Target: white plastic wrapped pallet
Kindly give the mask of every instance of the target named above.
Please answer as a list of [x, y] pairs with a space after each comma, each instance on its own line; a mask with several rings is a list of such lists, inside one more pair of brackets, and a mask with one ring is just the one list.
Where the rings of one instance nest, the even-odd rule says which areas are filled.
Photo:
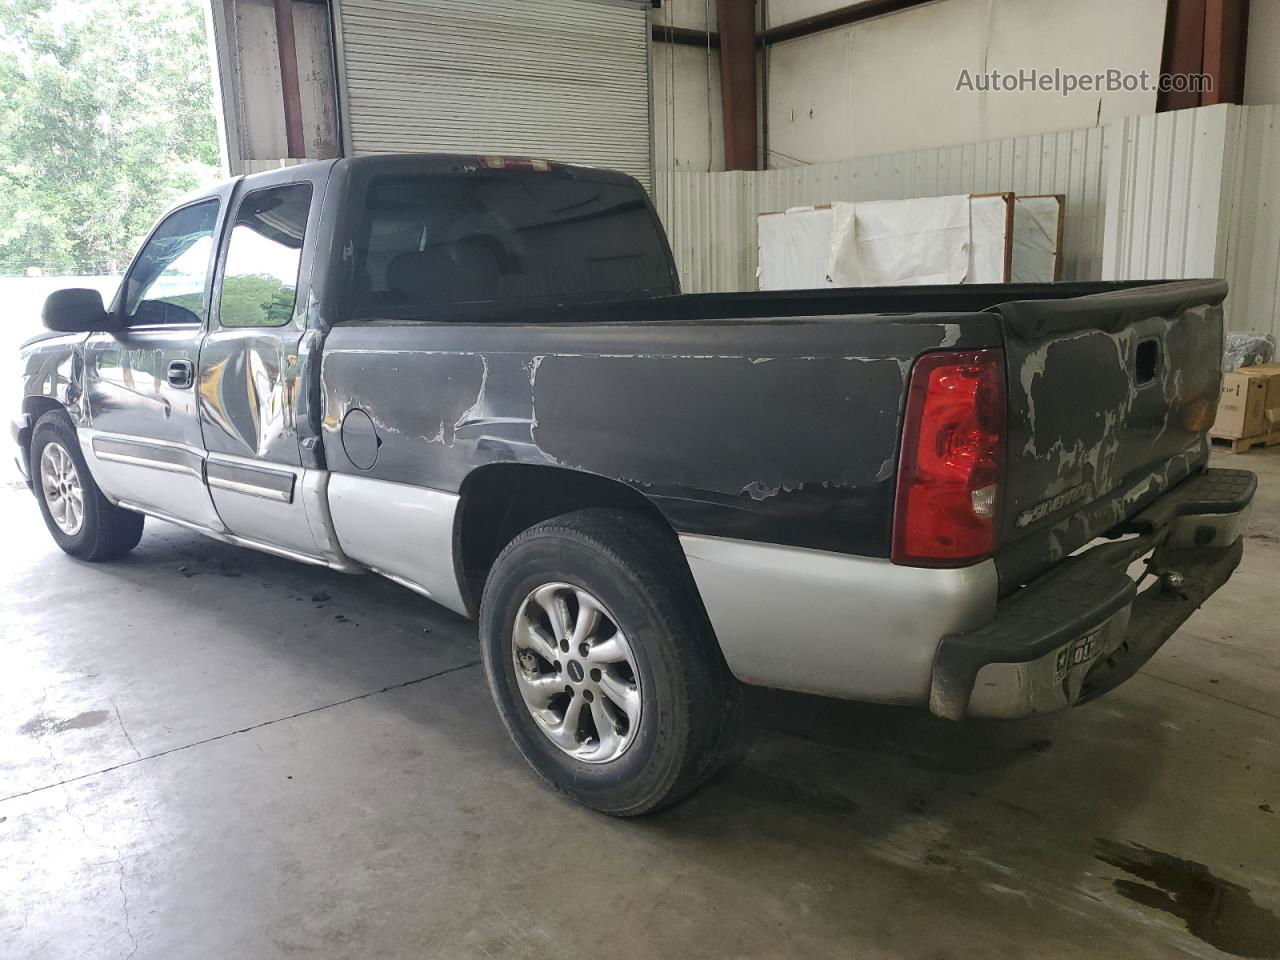
[[976, 195], [969, 198], [970, 226], [970, 242], [969, 271], [963, 283], [999, 283], [1008, 281], [1009, 249], [1011, 241], [1009, 234], [1010, 216], [1010, 205], [1013, 201], [1013, 194]]
[[758, 240], [760, 252], [758, 276], [760, 290], [812, 289], [835, 286], [828, 276], [833, 218], [832, 206], [825, 206], [796, 208], [778, 213], [763, 214], [758, 217]]
[[1003, 282], [1007, 277], [1011, 194], [967, 195], [858, 203], [836, 203], [758, 216], [759, 269], [758, 276], [760, 290], [805, 289], [834, 286], [869, 286]]
[[837, 286], [856, 286], [954, 284], [963, 282], [968, 273], [971, 234], [968, 196], [955, 196], [897, 201], [834, 204], [828, 275]]
[[1061, 197], [1053, 195], [1017, 197], [1015, 203], [1011, 281], [1016, 282], [1048, 282], [1056, 279], [1058, 269], [1060, 224], [1063, 214]]

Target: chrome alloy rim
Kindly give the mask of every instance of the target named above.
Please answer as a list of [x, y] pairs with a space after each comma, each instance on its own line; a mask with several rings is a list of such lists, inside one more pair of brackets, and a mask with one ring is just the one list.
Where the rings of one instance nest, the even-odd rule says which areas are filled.
[[629, 640], [603, 604], [586, 590], [566, 583], [548, 583], [530, 592], [521, 606], [513, 627], [512, 650], [517, 683], [528, 711], [543, 735], [564, 753], [587, 763], [604, 763], [617, 759], [632, 745], [640, 723], [642, 701], [639, 674]]
[[83, 523], [84, 501], [82, 486], [74, 461], [66, 449], [58, 442], [51, 442], [44, 447], [41, 457], [41, 488], [49, 512], [58, 528], [67, 535], [73, 536], [79, 532]]

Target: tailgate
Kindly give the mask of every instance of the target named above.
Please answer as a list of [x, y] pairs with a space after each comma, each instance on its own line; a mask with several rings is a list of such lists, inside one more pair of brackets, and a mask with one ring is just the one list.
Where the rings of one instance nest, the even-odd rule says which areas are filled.
[[1009, 302], [993, 308], [1004, 320], [1009, 412], [1007, 464], [997, 565], [1004, 593], [1028, 581], [1068, 554], [1132, 515], [1202, 465], [1209, 455], [1206, 434], [1215, 416], [1221, 380], [1223, 281], [1173, 281], [1069, 299]]

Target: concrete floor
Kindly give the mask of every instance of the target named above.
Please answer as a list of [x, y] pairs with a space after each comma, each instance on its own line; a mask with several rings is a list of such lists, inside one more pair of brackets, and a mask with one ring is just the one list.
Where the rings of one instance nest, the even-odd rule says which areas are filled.
[[950, 725], [916, 712], [756, 692], [748, 699], [759, 729], [744, 736], [741, 762], [690, 802], [655, 818], [620, 823], [582, 810], [546, 790], [527, 772], [497, 720], [482, 681], [473, 626], [378, 578], [348, 578], [208, 541], [153, 521], [138, 551], [117, 565], [78, 565], [55, 550], [25, 489], [0, 489], [0, 576], [0, 957], [33, 958], [507, 957], [511, 958], [788, 957], [1280, 957], [1280, 578], [1280, 450], [1216, 459], [1257, 469], [1263, 479], [1243, 567], [1140, 675], [1100, 703], [1025, 723]]

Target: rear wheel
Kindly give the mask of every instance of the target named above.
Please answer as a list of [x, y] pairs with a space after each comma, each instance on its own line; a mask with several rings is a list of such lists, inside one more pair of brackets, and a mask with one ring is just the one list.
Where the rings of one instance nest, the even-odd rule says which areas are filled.
[[74, 428], [64, 412], [53, 411], [41, 417], [33, 430], [30, 457], [33, 486], [45, 523], [58, 546], [70, 555], [88, 561], [105, 561], [124, 554], [137, 545], [143, 530], [144, 516], [111, 504], [95, 484], [83, 457]]
[[488, 683], [505, 725], [527, 762], [551, 785], [589, 807], [617, 816], [640, 815], [676, 801], [704, 782], [720, 767], [737, 693], [675, 545], [665, 533], [641, 514], [593, 508], [554, 518], [526, 530], [501, 553], [486, 584], [481, 609], [481, 645]]

